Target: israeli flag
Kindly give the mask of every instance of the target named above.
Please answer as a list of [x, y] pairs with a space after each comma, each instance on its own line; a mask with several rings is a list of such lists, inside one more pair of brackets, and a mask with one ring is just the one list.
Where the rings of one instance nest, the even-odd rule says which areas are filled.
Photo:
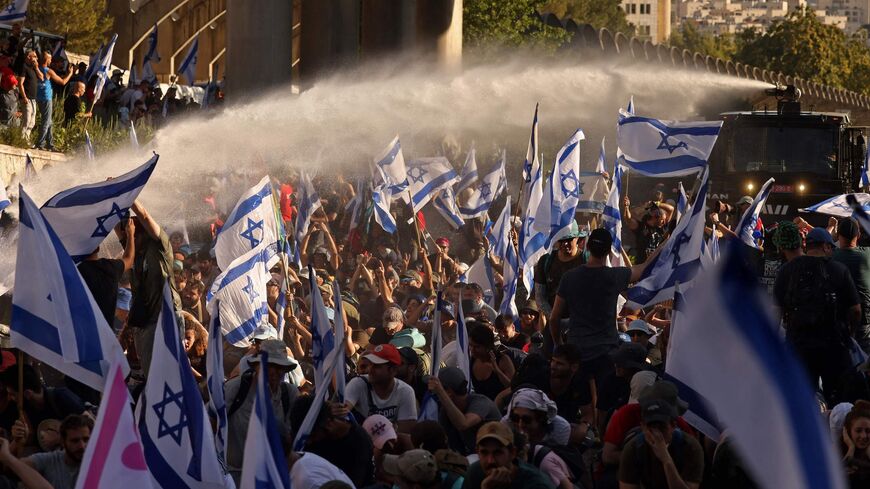
[[0, 215], [2, 215], [2, 211], [6, 208], [12, 204], [8, 196], [5, 183], [0, 177]]
[[109, 76], [113, 54], [113, 52], [118, 35], [114, 34], [109, 43], [101, 54], [96, 68], [94, 73], [97, 77], [96, 83], [94, 89], [94, 96], [93, 100], [99, 100], [101, 96], [102, 91], [105, 86]]
[[24, 182], [29, 181], [36, 177], [37, 173], [32, 159], [30, 155], [26, 153], [25, 157]]
[[91, 254], [113, 230], [114, 226], [129, 215], [129, 209], [148, 181], [156, 166], [159, 156], [155, 154], [147, 163], [123, 175], [107, 181], [82, 185], [63, 191], [50, 198], [43, 206], [41, 210], [74, 261], [79, 262]]
[[598, 159], [595, 172], [600, 173], [605, 173], [606, 171], [605, 165], [606, 165], [605, 139], [606, 137], [602, 137], [601, 145]]
[[[522, 225], [519, 237], [519, 257], [522, 268], [522, 277], [525, 290], [531, 292], [534, 274], [534, 268], [540, 257], [547, 252], [546, 243], [550, 235], [551, 225], [549, 214], [550, 206], [546, 205], [544, 209], [545, 214], [538, 216], [536, 211], [548, 202], [543, 202], [543, 180], [542, 167], [535, 156], [531, 177], [531, 181], [526, 183], [525, 202]], [[537, 221], [538, 217], [545, 218], [541, 221]]]
[[[386, 232], [393, 235], [397, 230], [395, 218], [390, 211], [390, 206], [391, 200], [389, 187], [389, 183], [382, 183], [378, 186], [372, 188], [372, 193], [373, 211], [375, 220], [382, 228]], [[377, 170], [383, 175], [383, 171]]]
[[247, 434], [244, 447], [244, 457], [239, 489], [291, 489], [289, 471], [277, 425], [275, 420], [270, 390], [268, 383], [268, 353], [262, 352], [260, 362], [262, 370], [257, 377], [254, 409], [249, 421]]
[[847, 195], [853, 195], [862, 208], [866, 212], [870, 212], [870, 194], [864, 193], [857, 193], [853, 194], [843, 194], [832, 197], [807, 208], [799, 209], [800, 212], [812, 212], [834, 216], [840, 218], [847, 218], [852, 216], [854, 212], [847, 201]]
[[705, 248], [702, 257], [702, 266], [705, 268], [710, 268], [719, 260], [720, 254], [720, 246], [718, 234], [714, 231], [705, 244]]
[[688, 198], [681, 180], [678, 184], [678, 199], [675, 211], [676, 213], [676, 219], [678, 222], [686, 212], [688, 208]]
[[198, 59], [198, 36], [193, 42], [186, 56], [182, 62], [179, 69], [179, 73], [185, 76], [188, 82], [188, 85], [193, 86], [196, 79], [196, 67]]
[[860, 187], [865, 188], [870, 186], [870, 148], [866, 153], [862, 170]]
[[162, 305], [155, 334], [151, 370], [138, 402], [136, 415], [145, 456], [155, 486], [166, 488], [206, 488], [221, 489], [225, 487], [223, 471], [216, 452], [215, 443], [203, 400], [181, 341], [168, 281], [164, 286]]
[[135, 62], [131, 63], [128, 75], [128, 87], [132, 87], [138, 84], [138, 80], [136, 70], [136, 66]]
[[21, 22], [26, 19], [29, 0], [12, 0], [10, 4], [0, 12], [0, 22], [6, 23]]
[[459, 278], [459, 282], [466, 284], [479, 284], [483, 290], [483, 299], [489, 306], [495, 308], [495, 291], [497, 286], [495, 280], [492, 267], [492, 263], [488, 253], [484, 253], [469, 268], [464, 275]]
[[397, 198], [408, 186], [407, 170], [398, 134], [387, 146], [381, 154], [374, 159], [375, 168], [374, 169], [375, 185], [386, 183], [391, 200]]
[[512, 228], [511, 221], [512, 217], [510, 200], [509, 198], [492, 227], [491, 240], [491, 247], [490, 252], [494, 255], [502, 259], [507, 256], [507, 252], [508, 248], [513, 246], [510, 232]]
[[[540, 166], [540, 162], [538, 158], [538, 114], [539, 104], [536, 105], [527, 153], [523, 165], [523, 177], [526, 184], [524, 195], [529, 196], [528, 187], [533, 180], [534, 174]], [[525, 198], [523, 208], [528, 199], [528, 198]]]
[[157, 51], [158, 37], [158, 26], [156, 23], [152, 29], [147, 38], [149, 43], [148, 45], [148, 49], [143, 59], [144, 62], [154, 61], [159, 62], [161, 61], [161, 57]]
[[349, 201], [345, 207], [346, 214], [350, 216], [349, 223], [349, 232], [359, 227], [361, 223], [363, 212], [364, 214], [364, 194], [363, 179], [357, 179], [355, 186], [355, 196]]
[[86, 80], [90, 81], [91, 77], [96, 74], [97, 74], [102, 57], [105, 49], [105, 45], [101, 44], [100, 48], [96, 52], [91, 54], [86, 71], [85, 76]]
[[448, 160], [442, 157], [414, 159], [407, 167], [407, 173], [408, 189], [411, 195], [412, 206], [415, 213], [420, 211], [431, 199], [433, 195], [437, 195], [442, 189], [451, 188], [454, 183], [458, 181], [459, 177]]
[[[15, 271], [17, 277], [12, 302], [12, 313], [10, 325], [12, 345], [57, 370], [101, 392], [112, 360], [124, 357], [119, 343], [95, 302], [91, 293], [48, 219], [41, 213], [23, 187], [19, 187], [19, 232]], [[124, 374], [128, 374], [129, 368], [124, 360]]]
[[683, 382], [694, 387], [710, 404], [729, 433], [754, 479], [767, 488], [817, 489], [846, 487], [840, 458], [830, 441], [830, 433], [819, 412], [814, 389], [806, 380], [801, 362], [783, 340], [777, 322], [769, 315], [774, 306], [759, 286], [755, 272], [749, 269], [744, 260], [745, 249], [733, 241], [719, 266], [699, 278], [686, 305], [684, 328], [680, 328], [678, 342], [668, 356], [668, 368], [679, 371]]
[[[457, 323], [456, 339], [458, 348], [457, 351], [457, 366], [464, 374], [466, 379], [468, 379], [468, 393], [472, 392], [471, 370], [470, 365], [468, 332], [461, 303], [454, 304], [455, 316]], [[460, 298], [462, 291], [465, 287], [460, 287]]]
[[516, 320], [519, 316], [515, 300], [517, 289], [519, 274], [519, 260], [514, 246], [512, 244], [507, 247], [507, 253], [504, 258], [503, 285], [502, 289], [503, 293], [502, 303], [499, 308], [499, 314], [509, 314]]
[[337, 279], [332, 285], [335, 300], [334, 323], [334, 342], [335, 346], [333, 355], [334, 359], [335, 385], [335, 397], [338, 402], [344, 402], [346, 386], [346, 373], [345, 368], [346, 362], [345, 341], [346, 343], [345, 330], [345, 320], [342, 297], [340, 287]]
[[544, 246], [548, 251], [552, 245], [568, 233], [574, 221], [578, 203], [584, 191], [580, 178], [580, 156], [579, 143], [586, 138], [581, 129], [577, 129], [557, 154], [555, 167], [548, 179], [548, 184], [536, 213], [535, 218], [538, 223], [549, 223], [549, 232]]
[[505, 169], [505, 162], [506, 156], [503, 151], [499, 161], [492, 171], [483, 177], [478, 188], [474, 190], [467, 200], [464, 204], [460, 204], [458, 208], [461, 215], [464, 219], [472, 219], [486, 214], [493, 203], [507, 187], [507, 181]]
[[137, 149], [139, 148], [139, 143], [137, 135], [133, 121], [131, 120], [130, 122], [129, 135], [132, 148]]
[[[681, 415], [683, 419], [713, 441], [719, 441], [722, 430], [721, 423], [711, 408], [709, 400], [700, 395], [693, 385], [687, 384], [685, 380], [691, 378], [682, 369], [686, 365], [678, 364], [674, 366], [668, 363], [665, 370], [664, 378], [678, 387], [679, 398], [688, 403], [688, 410]], [[683, 340], [685, 328], [689, 328], [693, 326], [685, 322], [686, 304], [686, 298], [681, 289], [680, 284], [676, 284], [675, 288], [672, 319], [667, 353], [669, 357], [675, 349], [685, 348]]]
[[685, 122], [665, 121], [644, 117], [622, 115], [619, 118], [617, 129], [618, 145], [624, 155], [625, 164], [633, 171], [643, 175], [657, 177], [676, 177], [697, 173], [705, 167], [722, 125], [722, 121], [708, 122]]
[[478, 179], [478, 172], [476, 158], [476, 149], [472, 148], [469, 151], [460, 175], [460, 179], [456, 186], [455, 191], [459, 192], [473, 185]]
[[52, 53], [52, 59], [61, 59], [68, 60], [68, 57], [65, 51], [65, 45], [66, 41], [63, 39], [56, 41], [54, 49]]
[[[221, 327], [220, 314], [212, 315], [209, 327], [209, 337], [211, 341], [206, 352], [206, 386], [209, 394], [208, 409], [209, 416], [215, 420], [215, 437], [216, 453], [220, 461], [225, 464], [226, 458], [226, 444], [228, 428], [228, 415], [224, 392], [223, 342], [222, 340], [223, 334]], [[218, 299], [215, 306], [215, 311], [220, 311], [220, 302]]]
[[774, 179], [770, 178], [762, 187], [752, 203], [742, 216], [736, 229], [736, 233], [742, 242], [751, 247], [758, 249], [764, 237], [764, 229], [760, 219], [760, 215], [774, 183]]
[[622, 246], [621, 242], [622, 230], [621, 202], [622, 168], [618, 159], [614, 166], [613, 179], [602, 215], [603, 227], [611, 234], [612, 242], [612, 251], [611, 264], [615, 266], [629, 266], [625, 262], [622, 253]]
[[153, 489], [153, 485], [143, 453], [143, 449], [131, 408], [132, 400], [125, 381], [124, 365], [127, 361], [114, 361], [111, 366], [91, 437], [87, 444], [75, 486], [76, 489], [106, 489], [117, 488], [122, 481], [124, 489]]
[[434, 206], [436, 210], [454, 230], [458, 230], [465, 224], [457, 206], [455, 196], [453, 189], [448, 187], [441, 190], [439, 194], [432, 200]]
[[272, 193], [272, 188], [269, 176], [265, 176], [262, 180], [243, 194], [228, 216], [215, 241], [214, 250], [218, 266], [222, 270], [226, 270], [234, 260], [251, 250], [270, 245], [278, 241], [278, 227]]
[[[430, 341], [430, 354], [431, 358], [429, 376], [436, 378], [440, 369], [440, 364], [442, 360], [442, 334], [441, 330], [442, 318], [442, 313], [445, 309], [446, 303], [443, 298], [443, 292], [439, 290], [436, 295], [435, 308]], [[436, 397], [431, 391], [427, 390], [421, 402], [418, 417], [418, 421], [438, 421], [439, 404]]]
[[635, 107], [633, 95], [631, 95], [630, 98], [628, 105], [625, 111], [627, 114], [632, 116], [635, 115]]
[[85, 130], [85, 149], [86, 155], [89, 161], [95, 161], [95, 153], [93, 144], [91, 139], [87, 130]]
[[207, 306], [212, 317], [219, 316], [223, 335], [227, 342], [238, 347], [247, 347], [257, 327], [268, 323], [268, 310], [266, 284], [271, 278], [269, 270], [278, 260], [275, 244], [267, 247], [261, 247], [249, 251], [232, 262], [215, 280], [207, 296]]
[[307, 172], [301, 170], [298, 188], [299, 196], [298, 212], [296, 217], [295, 236], [296, 247], [293, 261], [301, 268], [302, 264], [301, 259], [302, 250], [300, 248], [309, 230], [310, 222], [311, 218], [317, 209], [321, 208], [321, 204], [319, 196]]
[[641, 309], [673, 298], [675, 284], [679, 282], [688, 290], [701, 267], [705, 236], [704, 235], [706, 201], [709, 183], [708, 175], [709, 171], [705, 170], [702, 184], [693, 204], [691, 213], [678, 222], [673, 232], [664, 245], [660, 253], [646, 267], [639, 281], [627, 291], [627, 305], [633, 309]]

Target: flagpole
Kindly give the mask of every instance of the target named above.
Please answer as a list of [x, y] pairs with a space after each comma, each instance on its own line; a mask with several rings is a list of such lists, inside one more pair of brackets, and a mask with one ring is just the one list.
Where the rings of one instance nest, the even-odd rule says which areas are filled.
[[413, 219], [416, 232], [416, 239], [418, 248], [422, 248], [422, 245], [420, 237], [420, 231], [419, 226], [417, 220], [417, 212], [414, 210], [413, 199], [412, 195], [409, 189], [407, 191], [409, 199], [409, 205], [411, 209], [412, 213], [412, 219]]

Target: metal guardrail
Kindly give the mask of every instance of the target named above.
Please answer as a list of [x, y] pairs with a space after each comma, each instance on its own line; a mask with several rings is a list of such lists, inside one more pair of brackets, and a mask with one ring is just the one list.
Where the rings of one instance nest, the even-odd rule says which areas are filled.
[[631, 58], [639, 61], [660, 64], [677, 68], [692, 69], [764, 82], [772, 84], [794, 85], [802, 91], [803, 95], [862, 109], [870, 109], [870, 97], [856, 92], [810, 81], [794, 76], [703, 54], [660, 44], [655, 44], [648, 40], [642, 40], [635, 36], [629, 37], [620, 32], [614, 34], [606, 28], [596, 29], [588, 24], [579, 24], [570, 18], [563, 20], [551, 13], [540, 17], [546, 25], [564, 29], [573, 34], [567, 49], [579, 49], [595, 58], [610, 57], [614, 55]]

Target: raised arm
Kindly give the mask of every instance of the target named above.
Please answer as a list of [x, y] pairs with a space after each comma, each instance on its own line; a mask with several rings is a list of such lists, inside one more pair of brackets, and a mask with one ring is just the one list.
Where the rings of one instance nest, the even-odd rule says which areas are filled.
[[144, 207], [138, 199], [133, 202], [132, 209], [138, 218], [140, 223], [142, 224], [146, 233], [153, 239], [159, 239], [161, 228]]
[[135, 253], [135, 226], [132, 219], [127, 219], [125, 227], [127, 239], [126, 240], [126, 244], [122, 258], [124, 265], [124, 270], [125, 272], [133, 268]]

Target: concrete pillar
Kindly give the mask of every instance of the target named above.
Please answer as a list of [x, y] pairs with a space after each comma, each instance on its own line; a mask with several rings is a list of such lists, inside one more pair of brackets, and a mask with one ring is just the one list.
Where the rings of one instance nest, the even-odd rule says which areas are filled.
[[226, 65], [227, 93], [234, 103], [246, 96], [255, 96], [261, 94], [262, 90], [289, 83], [291, 79], [291, 46], [293, 21], [291, 0], [257, 0], [256, 8], [252, 8], [250, 0], [227, 0]]
[[300, 75], [303, 79], [303, 83], [310, 81], [315, 77], [331, 70], [356, 62], [359, 58], [360, 36], [360, 18], [361, 12], [359, 0], [302, 0], [302, 17], [300, 55]]
[[361, 53], [364, 58], [372, 58], [382, 54], [398, 51], [403, 41], [403, 0], [362, 0], [361, 25]]

